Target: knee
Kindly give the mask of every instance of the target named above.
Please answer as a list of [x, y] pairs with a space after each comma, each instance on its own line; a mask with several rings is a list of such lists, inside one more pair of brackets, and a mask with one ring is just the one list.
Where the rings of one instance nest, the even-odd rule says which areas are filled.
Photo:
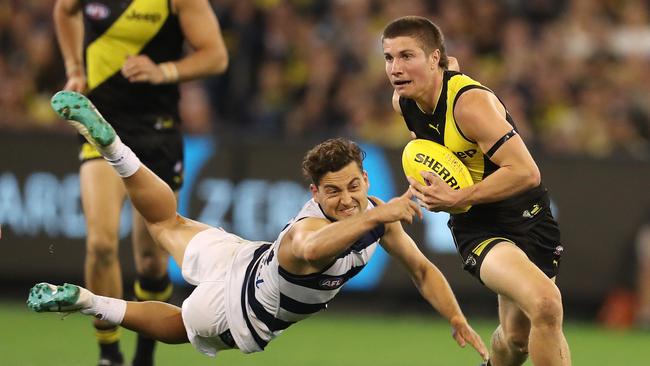
[[168, 258], [168, 254], [153, 241], [148, 236], [144, 237], [133, 237], [135, 250], [134, 252], [138, 274], [145, 277], [152, 278], [157, 278], [166, 273]]
[[499, 328], [493, 337], [493, 344], [496, 348], [509, 351], [509, 352], [521, 355], [525, 355], [528, 353], [528, 349], [529, 333], [526, 331], [511, 330], [507, 332], [500, 329]]
[[87, 259], [100, 265], [109, 265], [118, 261], [118, 241], [117, 237], [113, 237], [106, 235], [89, 235], [87, 242]]
[[528, 333], [516, 332], [511, 332], [505, 335], [505, 341], [509, 349], [514, 352], [522, 355], [528, 353], [528, 342], [529, 340]]
[[138, 254], [140, 258], [138, 260], [139, 264], [138, 269], [139, 275], [146, 277], [152, 278], [156, 278], [166, 273], [167, 269], [168, 255], [159, 251], [145, 251]]
[[561, 296], [559, 291], [555, 288], [551, 291], [547, 291], [540, 294], [533, 302], [529, 314], [532, 326], [539, 327], [545, 327], [552, 328], [561, 327], [563, 316], [563, 310]]

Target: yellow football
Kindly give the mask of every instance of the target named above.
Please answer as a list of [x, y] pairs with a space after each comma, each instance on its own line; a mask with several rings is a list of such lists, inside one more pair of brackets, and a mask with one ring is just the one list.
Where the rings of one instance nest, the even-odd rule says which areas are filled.
[[[420, 174], [421, 171], [430, 171], [434, 173], [447, 183], [451, 188], [456, 189], [464, 188], [473, 185], [473, 180], [469, 171], [460, 159], [450, 150], [444, 146], [429, 140], [421, 139], [414, 139], [405, 146], [402, 156], [402, 164], [405, 175], [414, 179], [422, 184], [427, 185], [424, 179]], [[450, 210], [449, 213], [462, 213], [468, 211], [471, 206], [467, 206], [459, 209]]]

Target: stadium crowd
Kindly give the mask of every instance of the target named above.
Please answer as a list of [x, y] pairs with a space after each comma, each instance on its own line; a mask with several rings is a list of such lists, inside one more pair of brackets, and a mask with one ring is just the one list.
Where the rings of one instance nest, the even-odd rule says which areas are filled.
[[[379, 36], [385, 22], [401, 15], [414, 14], [427, 16], [441, 27], [447, 38], [448, 53], [459, 58], [462, 71], [493, 89], [507, 105], [531, 149], [540, 153], [597, 157], [617, 156], [650, 161], [650, 95], [650, 0], [572, 0], [430, 1], [418, 0], [211, 0], [220, 21], [232, 60], [225, 76], [183, 86], [183, 108], [186, 127], [190, 132], [212, 131], [217, 136], [313, 140], [336, 135], [348, 136], [390, 147], [402, 146], [409, 138], [401, 120], [391, 109], [391, 89], [386, 80]], [[64, 85], [64, 72], [53, 31], [52, 16], [53, 0], [8, 0], [0, 3], [0, 130], [42, 129], [70, 133], [55, 117], [48, 104], [50, 96]]]

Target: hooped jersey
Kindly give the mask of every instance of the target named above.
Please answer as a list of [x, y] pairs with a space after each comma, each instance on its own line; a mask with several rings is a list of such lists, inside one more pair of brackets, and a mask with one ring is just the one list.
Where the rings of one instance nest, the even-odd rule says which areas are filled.
[[[306, 275], [291, 274], [280, 266], [278, 259], [278, 250], [283, 237], [300, 220], [311, 217], [331, 220], [323, 212], [318, 204], [312, 199], [306, 203], [298, 214], [290, 221], [270, 247], [260, 247], [253, 256], [248, 266], [242, 286], [241, 300], [246, 329], [234, 335], [240, 348], [244, 352], [261, 351], [274, 338], [291, 325], [326, 308], [330, 300], [334, 298], [344, 284], [363, 269], [374, 253], [378, 243], [385, 231], [384, 225], [379, 225], [363, 235], [348, 249], [339, 255], [328, 267], [317, 273]], [[370, 199], [368, 209], [372, 209], [374, 205]]]
[[[454, 117], [454, 109], [460, 96], [467, 91], [478, 88], [493, 93], [492, 91], [466, 75], [456, 71], [444, 70], [440, 96], [432, 114], [423, 112], [414, 99], [399, 97], [399, 103], [403, 117], [410, 131], [414, 132], [418, 138], [431, 140], [447, 147], [466, 165], [475, 183], [479, 183], [499, 168], [480, 148], [476, 142], [471, 140], [463, 134]], [[503, 221], [520, 220], [519, 215], [526, 210], [532, 210], [547, 194], [545, 188], [541, 185], [501, 201], [491, 203], [474, 205], [467, 213], [454, 215], [459, 218], [461, 217], [481, 215], [495, 221]], [[506, 119], [516, 132], [516, 127], [512, 118], [506, 108]]]
[[[153, 85], [148, 83], [131, 83], [121, 75], [121, 69], [128, 56], [147, 55], [155, 64], [181, 59], [184, 39], [178, 17], [172, 13], [171, 0], [81, 0], [84, 21], [85, 45], [85, 61], [89, 91], [88, 96], [103, 114], [122, 113], [144, 115], [148, 114], [165, 115], [178, 119], [179, 90], [176, 84]], [[112, 124], [120, 125], [120, 118], [110, 120]]]

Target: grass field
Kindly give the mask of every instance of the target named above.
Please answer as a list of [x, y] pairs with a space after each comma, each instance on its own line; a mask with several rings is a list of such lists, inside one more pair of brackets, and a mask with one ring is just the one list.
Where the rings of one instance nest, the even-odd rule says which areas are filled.
[[[157, 355], [157, 365], [193, 365], [336, 366], [357, 366], [478, 365], [480, 358], [471, 349], [458, 348], [450, 336], [449, 328], [440, 319], [411, 316], [349, 315], [332, 313], [324, 313], [292, 327], [268, 346], [265, 352], [252, 355], [244, 355], [236, 351], [222, 352], [214, 359], [199, 354], [189, 345], [160, 345]], [[62, 320], [58, 314], [33, 314], [22, 304], [14, 302], [0, 302], [0, 365], [13, 366], [49, 365], [56, 366], [95, 365], [97, 351], [89, 318], [75, 313]], [[631, 331], [620, 333], [605, 330], [589, 324], [567, 323], [566, 334], [572, 349], [574, 366], [650, 366], [650, 332]], [[474, 321], [475, 327], [487, 342], [496, 322], [491, 320]], [[125, 330], [123, 334], [123, 350], [128, 358], [133, 354], [134, 334]]]

